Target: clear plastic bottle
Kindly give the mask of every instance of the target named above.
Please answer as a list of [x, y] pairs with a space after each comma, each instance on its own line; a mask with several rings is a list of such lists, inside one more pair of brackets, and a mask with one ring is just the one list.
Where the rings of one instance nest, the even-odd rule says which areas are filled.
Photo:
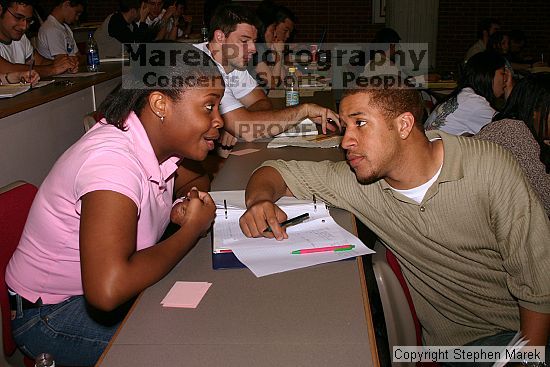
[[87, 70], [90, 72], [95, 72], [99, 71], [100, 62], [98, 46], [93, 37], [93, 33], [91, 31], [88, 36], [87, 47], [86, 51], [87, 57]]
[[40, 353], [35, 359], [35, 367], [55, 367], [55, 362], [52, 355], [51, 355], [47, 353]]
[[208, 27], [203, 23], [201, 28], [201, 32], [202, 42], [208, 42]]
[[294, 67], [290, 67], [288, 71], [290, 71], [285, 79], [285, 100], [286, 106], [294, 106], [299, 104], [299, 89], [298, 80], [296, 76], [296, 70]]

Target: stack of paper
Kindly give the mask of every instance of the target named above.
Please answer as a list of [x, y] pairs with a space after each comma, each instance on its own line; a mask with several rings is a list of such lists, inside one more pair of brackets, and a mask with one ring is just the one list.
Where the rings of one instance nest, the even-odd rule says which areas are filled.
[[177, 281], [161, 302], [164, 307], [192, 308], [196, 308], [211, 285], [211, 283], [203, 282], [189, 282]]
[[33, 88], [40, 88], [46, 86], [55, 82], [55, 80], [40, 80], [42, 81], [38, 81], [34, 86], [33, 84]]
[[291, 146], [311, 148], [332, 148], [337, 147], [341, 144], [342, 136], [336, 135], [320, 135], [316, 136], [288, 137], [278, 137], [274, 138], [270, 143], [269, 141], [267, 148], [278, 148], [287, 146]]
[[[286, 228], [289, 238], [281, 241], [265, 238], [246, 238], [239, 227], [239, 219], [245, 211], [244, 200], [244, 191], [222, 191], [210, 193], [217, 205], [216, 219], [214, 224], [213, 243], [213, 249], [215, 253], [222, 253], [229, 250], [258, 277], [310, 266], [368, 254], [374, 253], [356, 237], [338, 225], [331, 217], [324, 203], [320, 202], [314, 203], [286, 197], [278, 201], [277, 205], [291, 218], [305, 213], [309, 213], [309, 219], [298, 224]], [[292, 252], [298, 250], [314, 249], [341, 245], [353, 245], [353, 249], [346, 251], [332, 251], [303, 254], [293, 254]], [[224, 199], [227, 207], [227, 218], [225, 214]]]
[[282, 133], [277, 135], [277, 137], [284, 137], [305, 136], [318, 135], [317, 126], [313, 121], [308, 118], [306, 118], [298, 124], [292, 128]]
[[10, 98], [25, 92], [30, 89], [30, 85], [28, 84], [10, 84], [6, 85], [0, 85], [0, 98]]
[[63, 78], [69, 78], [88, 77], [95, 76], [101, 74], [105, 73], [106, 72], [99, 71], [97, 72], [85, 72], [69, 73], [65, 73], [57, 75], [56, 77]]
[[122, 57], [111, 57], [101, 58], [100, 60], [100, 64], [102, 63], [117, 62], [122, 63], [126, 61], [129, 61], [129, 57], [128, 56], [124, 57], [120, 56]]

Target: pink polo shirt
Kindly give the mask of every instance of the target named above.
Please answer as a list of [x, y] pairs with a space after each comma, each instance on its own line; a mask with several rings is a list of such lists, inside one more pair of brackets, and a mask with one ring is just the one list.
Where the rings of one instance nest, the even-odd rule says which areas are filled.
[[111, 125], [97, 124], [59, 158], [40, 187], [31, 209], [19, 244], [8, 265], [6, 272], [6, 281], [9, 287], [31, 302], [35, 302], [40, 297], [45, 304], [55, 304], [75, 295], [83, 295], [79, 252], [79, 234], [81, 197], [87, 193], [98, 190], [111, 190], [129, 197], [138, 207], [137, 250], [149, 247], [157, 243], [169, 222], [174, 184], [174, 175], [179, 158], [173, 157], [159, 165], [144, 128], [136, 115], [132, 112], [126, 121], [127, 131], [123, 131]]

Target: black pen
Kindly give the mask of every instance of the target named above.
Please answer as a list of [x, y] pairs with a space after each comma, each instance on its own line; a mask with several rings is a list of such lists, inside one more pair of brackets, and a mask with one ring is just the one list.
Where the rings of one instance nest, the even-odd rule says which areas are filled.
[[[304, 220], [309, 218], [309, 213], [305, 213], [298, 216], [289, 219], [280, 223], [280, 226], [283, 227], [297, 224], [303, 221]], [[272, 232], [272, 230], [270, 226], [269, 226], [262, 232]]]

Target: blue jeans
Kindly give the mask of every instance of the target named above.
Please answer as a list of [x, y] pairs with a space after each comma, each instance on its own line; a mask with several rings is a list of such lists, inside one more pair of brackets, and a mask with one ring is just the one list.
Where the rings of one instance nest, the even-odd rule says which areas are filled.
[[[516, 331], [505, 331], [500, 333], [490, 336], [478, 339], [469, 343], [465, 346], [507, 346], [516, 334]], [[449, 362], [445, 363], [440, 363], [446, 367], [491, 367], [494, 363], [485, 362], [487, 363], [475, 362], [477, 363], [471, 362]], [[546, 345], [545, 351], [545, 355], [546, 363], [549, 364], [550, 354], [550, 345]]]
[[90, 366], [94, 365], [108, 344], [118, 327], [123, 316], [111, 313], [107, 314], [92, 310], [85, 300], [83, 296], [73, 296], [67, 300], [57, 304], [22, 310], [18, 307], [15, 318], [12, 322], [12, 330], [15, 341], [23, 353], [32, 358], [41, 353], [46, 352], [53, 355], [56, 364], [71, 366]]

